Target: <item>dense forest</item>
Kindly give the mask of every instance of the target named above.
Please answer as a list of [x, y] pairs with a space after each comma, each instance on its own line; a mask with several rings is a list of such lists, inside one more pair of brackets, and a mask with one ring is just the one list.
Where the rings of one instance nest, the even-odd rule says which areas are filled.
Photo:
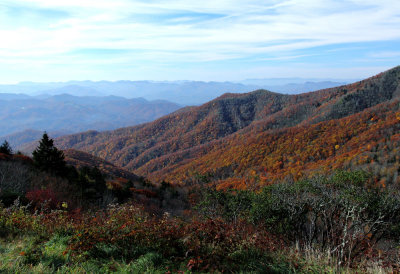
[[399, 272], [400, 200], [399, 184], [400, 160], [399, 150], [400, 134], [400, 66], [369, 79], [349, 85], [298, 95], [284, 95], [261, 90], [245, 94], [226, 94], [202, 106], [184, 108], [150, 123], [106, 132], [91, 131], [52, 139], [45, 133], [30, 157], [14, 151], [6, 141], [0, 147], [0, 270], [4, 272], [28, 272], [91, 273], [95, 272], [150, 273], [233, 272], [276, 273]]
[[164, 180], [174, 184], [190, 184], [195, 174], [211, 176], [215, 181], [222, 180], [225, 186], [227, 179], [232, 187], [243, 188], [243, 182], [257, 178], [256, 185], [272, 183], [276, 179], [291, 177], [298, 178], [305, 174], [342, 168], [362, 167], [376, 175], [381, 182], [395, 182], [397, 178], [399, 160], [397, 156], [400, 89], [400, 66], [368, 79], [345, 86], [297, 95], [286, 95], [260, 90], [245, 94], [226, 94], [217, 99], [199, 107], [185, 108], [147, 124], [99, 133], [89, 132], [66, 136], [56, 139], [56, 144], [63, 149], [72, 148], [85, 151], [154, 181], [160, 182]]

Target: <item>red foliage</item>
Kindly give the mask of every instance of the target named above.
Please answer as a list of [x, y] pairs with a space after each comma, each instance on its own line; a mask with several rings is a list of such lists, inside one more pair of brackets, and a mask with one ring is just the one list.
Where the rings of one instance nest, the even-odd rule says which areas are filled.
[[10, 160], [11, 158], [11, 156], [3, 153], [0, 153], [0, 160]]
[[26, 194], [26, 198], [30, 201], [35, 208], [41, 208], [43, 207], [47, 209], [55, 209], [60, 203], [58, 196], [52, 189], [46, 189], [42, 190], [41, 189], [37, 190], [30, 191]]
[[154, 198], [158, 197], [157, 193], [149, 190], [143, 189], [130, 188], [130, 191], [141, 195], [145, 195], [148, 198]]
[[33, 164], [33, 160], [29, 157], [21, 154], [14, 154], [10, 155], [2, 153], [0, 153], [0, 160], [10, 161], [12, 160], [22, 162], [28, 164]]
[[227, 256], [236, 250], [244, 251], [256, 249], [265, 254], [284, 247], [283, 242], [260, 227], [241, 221], [234, 223], [226, 222], [220, 219], [198, 220], [184, 221], [180, 219], [167, 217], [160, 219], [150, 217], [144, 213], [142, 209], [125, 206], [110, 209], [104, 212], [97, 212], [95, 216], [85, 214], [79, 222], [75, 220], [74, 233], [69, 249], [74, 254], [81, 254], [85, 252], [96, 252], [96, 244], [100, 242], [113, 245], [119, 248], [128, 250], [134, 247], [141, 246], [158, 252], [167, 258], [171, 258], [178, 262], [184, 262], [188, 270], [195, 271], [207, 271], [228, 270], [237, 263], [234, 259]]
[[21, 154], [15, 154], [14, 156], [13, 154], [13, 159], [27, 164], [33, 164], [33, 160], [29, 157]]

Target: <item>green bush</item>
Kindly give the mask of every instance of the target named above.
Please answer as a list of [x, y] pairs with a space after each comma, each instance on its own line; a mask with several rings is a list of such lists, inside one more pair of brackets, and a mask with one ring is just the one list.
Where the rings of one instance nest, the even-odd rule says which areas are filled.
[[381, 239], [397, 233], [400, 221], [400, 196], [397, 190], [393, 188], [384, 188], [376, 186], [368, 173], [361, 171], [339, 171], [330, 176], [317, 176], [297, 182], [288, 182], [268, 186], [257, 193], [246, 191], [228, 191], [224, 192], [208, 189], [203, 192], [203, 200], [199, 205], [199, 211], [207, 216], [220, 216], [228, 220], [246, 219], [256, 225], [261, 224], [268, 230], [280, 235], [284, 235], [288, 241], [298, 242], [306, 246], [317, 246], [323, 250], [328, 249], [338, 259], [338, 264], [349, 263], [354, 260], [358, 260], [367, 252]]

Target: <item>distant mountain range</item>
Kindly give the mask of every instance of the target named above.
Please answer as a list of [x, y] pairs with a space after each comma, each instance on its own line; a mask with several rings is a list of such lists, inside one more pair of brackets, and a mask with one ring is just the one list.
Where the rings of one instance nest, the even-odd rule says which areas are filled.
[[148, 122], [181, 108], [180, 105], [166, 101], [159, 100], [155, 101], [148, 101], [142, 98], [128, 99], [122, 97], [110, 96], [101, 97], [89, 96], [79, 97], [65, 94], [50, 96], [41, 96], [31, 97], [26, 95], [10, 94], [0, 94], [0, 135], [0, 139], [7, 139], [15, 149], [24, 143], [31, 142], [40, 138], [44, 131], [49, 132], [52, 137], [88, 130], [108, 130]]
[[37, 96], [41, 99], [56, 95], [64, 94], [68, 94], [76, 96], [106, 96], [111, 95], [120, 96], [128, 98], [136, 98], [141, 97], [147, 100], [165, 100], [177, 103], [183, 105], [199, 105], [216, 98], [227, 92], [236, 93], [240, 93], [252, 91], [261, 88], [277, 92], [294, 94], [338, 86], [348, 83], [346, 80], [337, 80], [333, 81], [327, 80], [319, 81], [317, 79], [282, 78], [284, 79], [258, 79], [248, 80], [241, 82], [217, 82], [183, 81], [162, 82], [150, 81], [118, 81], [114, 82], [104, 81], [95, 82], [91, 81], [75, 81], [55, 83], [35, 83], [25, 82], [14, 85], [0, 85], [0, 95], [3, 100], [22, 99], [28, 95]]
[[296, 77], [298, 78], [292, 77], [294, 78], [268, 78], [248, 79], [240, 81], [237, 81], [237, 83], [241, 83], [245, 85], [254, 85], [264, 87], [268, 86], [271, 87], [278, 87], [288, 85], [297, 84], [301, 85], [305, 83], [351, 83], [361, 80], [359, 79], [345, 79], [323, 78], [302, 78]]
[[119, 81], [115, 82], [103, 81], [96, 82], [88, 81], [73, 81], [62, 83], [37, 83], [25, 82], [15, 85], [0, 85], [0, 141], [7, 139], [15, 149], [23, 148], [27, 144], [40, 138], [44, 130], [54, 137], [87, 130], [108, 130], [148, 122], [179, 109], [181, 105], [197, 105], [211, 100], [227, 92], [237, 93], [255, 90], [261, 86], [283, 93], [298, 93], [341, 85], [345, 82], [324, 81], [320, 82], [303, 82], [317, 79], [283, 78], [278, 79], [253, 79], [244, 81], [244, 83], [220, 82], [175, 81], [169, 82], [141, 81]]
[[198, 107], [187, 107], [149, 123], [105, 132], [92, 131], [56, 138], [56, 144], [63, 149], [72, 148], [85, 151], [137, 174], [158, 181], [165, 180], [175, 183], [192, 183], [204, 177], [210, 178], [225, 187], [242, 187], [252, 183], [267, 184], [281, 178], [297, 178], [308, 172], [326, 171], [330, 169], [352, 167], [364, 168], [375, 174], [383, 183], [400, 181], [399, 172], [400, 159], [395, 148], [399, 146], [400, 134], [400, 66], [369, 79], [344, 86], [296, 95], [285, 95], [263, 90], [242, 94], [229, 93]]

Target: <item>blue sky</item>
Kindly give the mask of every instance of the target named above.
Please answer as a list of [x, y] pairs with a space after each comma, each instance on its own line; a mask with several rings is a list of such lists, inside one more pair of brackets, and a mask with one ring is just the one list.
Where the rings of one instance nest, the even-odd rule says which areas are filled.
[[11, 83], [23, 81], [112, 80], [179, 80], [232, 81], [250, 78], [301, 77], [308, 78], [365, 78], [400, 64], [400, 0], [351, 0], [347, 1], [321, 0], [258, 1], [254, 0], [170, 0], [0, 0], [0, 83]]

